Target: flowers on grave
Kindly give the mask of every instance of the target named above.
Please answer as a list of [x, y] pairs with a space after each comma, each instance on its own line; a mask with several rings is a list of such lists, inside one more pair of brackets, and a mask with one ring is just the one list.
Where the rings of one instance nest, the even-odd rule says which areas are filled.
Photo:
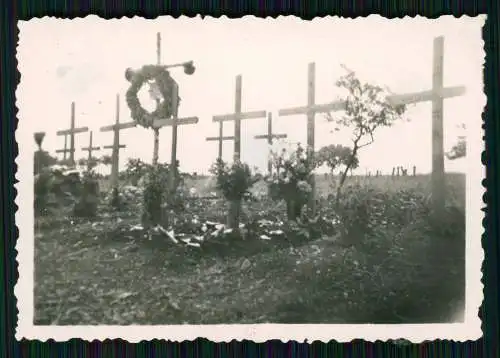
[[[130, 86], [126, 93], [126, 98], [127, 104], [131, 111], [131, 117], [141, 126], [147, 128], [152, 128], [154, 119], [163, 118], [168, 118], [173, 114], [172, 101], [172, 89], [175, 84], [174, 80], [164, 66], [158, 65], [146, 65], [138, 70], [127, 69], [125, 73], [126, 79], [130, 82]], [[138, 92], [146, 82], [151, 86], [150, 93], [154, 93], [161, 101], [155, 110], [151, 113], [142, 107], [138, 97]], [[179, 104], [181, 98], [178, 98], [177, 105]]]
[[280, 151], [271, 153], [271, 159], [275, 169], [272, 175], [268, 179], [269, 191], [272, 198], [276, 200], [284, 200], [287, 205], [287, 215], [289, 220], [295, 220], [301, 213], [302, 208], [307, 201], [308, 197], [313, 190], [309, 182], [311, 176], [317, 164], [310, 150], [306, 150], [299, 143], [294, 150], [283, 149]]

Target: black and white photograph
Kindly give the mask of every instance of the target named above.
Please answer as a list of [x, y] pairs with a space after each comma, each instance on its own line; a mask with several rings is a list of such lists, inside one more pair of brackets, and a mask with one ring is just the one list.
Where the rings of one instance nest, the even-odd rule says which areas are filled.
[[43, 18], [19, 22], [18, 67], [21, 77], [15, 96], [19, 121], [15, 138], [19, 146], [16, 225], [20, 232], [16, 248], [19, 276], [15, 289], [19, 313], [16, 339], [123, 339], [133, 342], [152, 339], [187, 340], [203, 337], [217, 342], [246, 339], [258, 342], [269, 340], [332, 341], [405, 339], [416, 343], [435, 339], [470, 340], [482, 336], [478, 313], [483, 297], [481, 280], [483, 217], [482, 113], [487, 100], [483, 90], [484, 43], [481, 35], [486, 16], [389, 19], [375, 15], [355, 19], [327, 17], [306, 21], [296, 17], [260, 18], [160, 17], [152, 21], [138, 17], [107, 20], [94, 16], [73, 19]]

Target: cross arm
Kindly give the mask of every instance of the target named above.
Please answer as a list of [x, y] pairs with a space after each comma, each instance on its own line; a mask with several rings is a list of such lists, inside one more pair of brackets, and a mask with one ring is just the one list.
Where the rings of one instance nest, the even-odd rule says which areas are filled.
[[282, 139], [287, 138], [287, 134], [272, 134], [271, 136], [267, 135], [257, 135], [253, 138], [258, 139], [269, 139], [269, 137], [270, 137], [274, 139]]
[[302, 114], [306, 114], [311, 112], [314, 113], [325, 113], [335, 111], [339, 111], [345, 109], [345, 101], [337, 101], [333, 102], [324, 104], [317, 104], [310, 106], [294, 107], [292, 108], [282, 109], [278, 111], [279, 116], [284, 116]]
[[[154, 128], [160, 128], [166, 126], [172, 126], [174, 121], [174, 120], [170, 118], [168, 119], [160, 119], [154, 120], [153, 125]], [[176, 119], [176, 124], [179, 125], [183, 125], [194, 124], [198, 123], [199, 119], [198, 117], [188, 117], [184, 118], [180, 118]]]
[[437, 91], [430, 90], [426, 91], [404, 94], [387, 96], [387, 101], [394, 105], [399, 105], [410, 104], [427, 101], [432, 101], [436, 97], [446, 98], [450, 98], [460, 96], [466, 93], [466, 88], [463, 86], [459, 86], [455, 87], [447, 87]]
[[73, 149], [59, 149], [54, 152], [58, 153], [73, 152], [75, 152], [75, 150]]
[[[107, 145], [102, 147], [104, 148], [102, 149], [114, 149], [114, 146], [112, 145]], [[126, 148], [126, 145], [120, 145], [117, 147], [121, 149]]]
[[81, 128], [77, 128], [64, 130], [57, 131], [56, 133], [58, 136], [75, 134], [80, 133], [86, 132], [90, 129], [87, 127], [79, 127]]
[[267, 112], [265, 111], [251, 111], [249, 112], [220, 115], [213, 116], [213, 122], [234, 121], [232, 120], [241, 119], [239, 120], [248, 119], [261, 118], [266, 117]]
[[206, 141], [211, 141], [228, 140], [234, 140], [235, 137], [233, 136], [226, 136], [220, 137], [216, 136], [218, 137], [206, 137]]
[[118, 130], [132, 128], [136, 127], [136, 122], [132, 122], [134, 121], [130, 122], [115, 124], [107, 126], [101, 127], [100, 130], [102, 132], [114, 131], [117, 127]]
[[100, 146], [96, 146], [98, 147], [82, 147], [81, 149], [85, 151], [94, 150], [100, 150]]

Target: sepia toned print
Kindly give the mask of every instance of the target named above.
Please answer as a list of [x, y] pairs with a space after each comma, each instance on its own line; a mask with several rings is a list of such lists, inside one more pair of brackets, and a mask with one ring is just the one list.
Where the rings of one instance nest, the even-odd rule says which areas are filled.
[[35, 19], [20, 23], [19, 67], [22, 77], [17, 92], [19, 126], [15, 137], [19, 145], [16, 224], [19, 229], [18, 259], [20, 276], [15, 289], [19, 308], [18, 338], [65, 340], [76, 336], [85, 339], [123, 338], [132, 342], [156, 338], [181, 340], [205, 337], [215, 341], [280, 339], [299, 340], [406, 339], [415, 342], [431, 339], [473, 340], [481, 335], [478, 309], [482, 301], [481, 268], [482, 201], [484, 170], [479, 158], [483, 149], [481, 116], [485, 103], [482, 74], [484, 58], [481, 30], [485, 17], [385, 19], [377, 15], [353, 20], [330, 17], [307, 22], [298, 18], [258, 19], [171, 18], [106, 20], [93, 16], [80, 19]]

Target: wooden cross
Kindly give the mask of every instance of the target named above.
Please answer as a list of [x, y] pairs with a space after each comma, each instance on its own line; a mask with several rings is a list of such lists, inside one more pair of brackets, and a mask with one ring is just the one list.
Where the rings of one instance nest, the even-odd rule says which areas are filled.
[[426, 91], [415, 93], [387, 96], [389, 102], [395, 105], [410, 104], [428, 101], [432, 101], [432, 173], [431, 177], [432, 189], [432, 200], [434, 209], [438, 215], [443, 212], [445, 205], [445, 173], [444, 168], [443, 119], [443, 103], [445, 98], [450, 98], [460, 96], [465, 94], [466, 90], [465, 86], [449, 87], [443, 87], [443, 68], [444, 46], [444, 37], [441, 36], [434, 39], [433, 46], [433, 74], [432, 89]]
[[[72, 166], [75, 164], [74, 156], [75, 150], [75, 134], [80, 133], [87, 132], [89, 129], [86, 127], [75, 128], [75, 102], [71, 102], [71, 125], [70, 129], [58, 131], [55, 133], [59, 136], [65, 135], [65, 146], [63, 150], [55, 151], [59, 153], [62, 152], [64, 153], [64, 158], [66, 158], [66, 152], [69, 152], [69, 160]], [[67, 149], [66, 144], [66, 139], [69, 134], [70, 138], [70, 147], [71, 148]]]
[[[345, 101], [339, 101], [322, 104], [315, 104], [315, 63], [309, 63], [308, 68], [308, 102], [307, 106], [284, 109], [279, 110], [279, 115], [283, 116], [303, 114], [307, 114], [307, 145], [311, 154], [314, 152], [315, 140], [315, 113], [326, 113], [343, 110], [345, 109]], [[312, 188], [309, 206], [313, 213], [315, 213], [315, 180], [314, 175], [311, 175], [310, 182]]]
[[[126, 146], [120, 144], [119, 133], [121, 129], [131, 128], [135, 127], [135, 122], [132, 122], [120, 124], [120, 98], [118, 93], [116, 96], [116, 115], [115, 124], [111, 126], [103, 127], [99, 130], [102, 132], [113, 131], [113, 143], [114, 144], [102, 147], [105, 149], [112, 149], [112, 163], [110, 181], [113, 189], [118, 189], [119, 160], [119, 150], [125, 148]], [[133, 123], [133, 126], [130, 125]]]
[[87, 167], [87, 168], [90, 172], [91, 167], [91, 163], [93, 159], [92, 154], [92, 153], [95, 149], [95, 151], [101, 150], [99, 146], [95, 147], [93, 147], [93, 131], [90, 131], [89, 136], [89, 143], [88, 147], [82, 147], [81, 149], [88, 152]]
[[[173, 80], [174, 84], [172, 90], [172, 118], [168, 119], [157, 119], [153, 121], [154, 137], [154, 147], [153, 164], [156, 164], [158, 160], [159, 134], [159, 129], [165, 126], [172, 126], [171, 160], [171, 165], [173, 169], [171, 172], [173, 176], [176, 176], [177, 170], [177, 146], [178, 138], [177, 125], [197, 124], [199, 120], [198, 117], [194, 117], [178, 118], [179, 97], [178, 92], [178, 84]], [[161, 65], [161, 33], [157, 32], [157, 65]], [[171, 189], [176, 190], [176, 181], [173, 177], [171, 181], [172, 186]], [[157, 107], [161, 101], [157, 99]]]
[[[267, 134], [263, 135], [257, 135], [253, 138], [258, 139], [267, 139], [269, 147], [271, 147], [273, 143], [273, 139], [282, 139], [287, 137], [287, 134], [273, 134], [272, 129], [272, 113], [268, 113], [267, 124], [268, 122], [268, 130]], [[272, 162], [271, 158], [269, 158], [268, 163], [268, 172], [270, 176], [272, 172]]]
[[218, 159], [220, 160], [222, 159], [223, 147], [223, 141], [226, 140], [234, 140], [235, 136], [223, 136], [223, 123], [221, 120], [219, 123], [219, 135], [215, 137], [206, 137], [206, 141], [218, 141]]
[[67, 148], [67, 135], [65, 135], [64, 138], [64, 145], [63, 149], [60, 149], [56, 150], [56, 153], [63, 153], [63, 159], [65, 162], [67, 158], [66, 153], [70, 151]]
[[266, 111], [261, 111], [241, 112], [242, 102], [242, 76], [238, 75], [236, 78], [235, 101], [235, 109], [234, 113], [230, 114], [220, 115], [213, 116], [213, 122], [234, 121], [234, 160], [239, 162], [241, 154], [241, 120], [246, 119], [258, 118], [262, 118], [266, 116]]

